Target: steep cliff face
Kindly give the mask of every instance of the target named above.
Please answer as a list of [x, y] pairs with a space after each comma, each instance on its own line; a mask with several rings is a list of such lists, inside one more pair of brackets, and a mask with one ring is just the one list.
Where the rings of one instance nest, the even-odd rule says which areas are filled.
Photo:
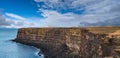
[[113, 48], [108, 48], [108, 45], [104, 43], [103, 38], [107, 37], [106, 36], [105, 34], [96, 34], [88, 31], [88, 30], [80, 28], [22, 28], [18, 30], [18, 34], [16, 39], [15, 40], [15, 41], [25, 44], [31, 45], [37, 47], [41, 49], [43, 54], [44, 54], [46, 58], [101, 58], [112, 55], [110, 54], [111, 52], [109, 53], [108, 54], [106, 50], [110, 51], [112, 50], [109, 50]]

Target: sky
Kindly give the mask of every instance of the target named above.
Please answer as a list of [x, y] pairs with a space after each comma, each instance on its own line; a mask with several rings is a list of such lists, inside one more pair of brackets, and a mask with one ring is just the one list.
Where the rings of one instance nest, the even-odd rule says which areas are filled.
[[120, 0], [0, 0], [0, 27], [11, 28], [17, 28], [34, 27], [77, 27], [94, 26], [120, 26]]

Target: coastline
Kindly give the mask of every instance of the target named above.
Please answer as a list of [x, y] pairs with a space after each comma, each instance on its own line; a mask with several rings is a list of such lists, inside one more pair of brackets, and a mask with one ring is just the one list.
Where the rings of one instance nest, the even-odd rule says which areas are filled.
[[[35, 44], [26, 43], [21, 41], [19, 41], [15, 39], [12, 40], [10, 40], [10, 41], [18, 43], [29, 46], [36, 48], [39, 50], [37, 54], [40, 56], [44, 56], [42, 57], [46, 58], [44, 54], [42, 52], [40, 48], [38, 48], [40, 47]], [[43, 55], [41, 55], [42, 53]]]

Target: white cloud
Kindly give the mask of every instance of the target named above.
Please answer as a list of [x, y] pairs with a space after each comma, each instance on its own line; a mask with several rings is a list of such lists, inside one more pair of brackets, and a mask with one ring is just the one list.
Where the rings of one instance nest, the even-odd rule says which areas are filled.
[[[40, 6], [44, 6], [44, 7], [40, 7], [40, 10], [38, 10], [44, 14], [42, 15], [46, 18], [44, 19], [40, 22], [44, 22], [46, 25], [44, 26], [77, 26], [81, 23], [85, 22], [92, 23], [100, 22], [108, 20], [116, 20], [116, 18], [120, 17], [120, 0], [57, 0], [54, 2], [53, 2], [54, 0], [50, 1], [52, 0], [48, 1], [50, 0], [34, 0], [39, 3], [39, 2], [43, 2], [45, 4]], [[85, 11], [81, 14], [77, 14], [71, 11], [72, 12], [62, 14], [59, 10], [63, 9], [61, 10], [65, 9], [63, 10], [73, 9], [73, 11], [79, 11], [83, 10]], [[44, 9], [45, 6], [46, 9]], [[53, 10], [54, 9], [56, 10]]]
[[[56, 11], [44, 10], [39, 10], [43, 12], [43, 14], [42, 14], [45, 18], [41, 20], [40, 19], [40, 24], [41, 22], [42, 26], [46, 26], [51, 27], [49, 26], [56, 27], [68, 27], [77, 26], [82, 22], [87, 22], [92, 23], [100, 21], [107, 20], [105, 19], [109, 17], [108, 16], [111, 16], [108, 18], [112, 19], [110, 18], [115, 18], [113, 16], [107, 15], [100, 15], [88, 14], [80, 15], [72, 13], [68, 13], [62, 14]], [[99, 20], [102, 19], [104, 20]]]
[[20, 16], [12, 13], [6, 13], [5, 15], [16, 19], [25, 20], [26, 18]]
[[[73, 22], [72, 20], [76, 17], [72, 16], [75, 14], [70, 13], [72, 14], [62, 14], [55, 11], [43, 10], [44, 13], [43, 14], [44, 17], [47, 17], [39, 21], [43, 23], [44, 21], [44, 25], [42, 26], [46, 26], [51, 27], [49, 26], [54, 27], [52, 26], [59, 27], [71, 26], [69, 25], [74, 26], [76, 25], [73, 25], [72, 21]], [[77, 21], [75, 21], [76, 23], [77, 25]], [[77, 15], [76, 14], [76, 16], [77, 16]], [[74, 24], [75, 24], [75, 23], [74, 22]]]
[[13, 22], [14, 24], [14, 21], [6, 19], [1, 15], [0, 16], [0, 26], [10, 26]]
[[0, 17], [0, 22], [1, 20], [0, 26], [4, 25], [2, 26], [5, 27], [12, 28], [16, 28], [29, 27], [34, 27], [34, 23], [28, 20], [31, 20], [26, 18], [25, 18], [16, 14], [10, 13], [6, 13], [1, 16]]

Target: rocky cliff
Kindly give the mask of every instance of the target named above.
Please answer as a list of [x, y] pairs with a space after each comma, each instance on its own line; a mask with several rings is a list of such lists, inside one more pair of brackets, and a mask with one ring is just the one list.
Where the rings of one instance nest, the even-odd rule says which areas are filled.
[[22, 28], [18, 30], [17, 39], [16, 37], [15, 41], [25, 44], [34, 46], [41, 49], [42, 52], [45, 56], [45, 58], [99, 58], [116, 57], [117, 53], [113, 51], [115, 46], [113, 43], [113, 39], [112, 39], [108, 37], [107, 38], [108, 34], [104, 34], [98, 33], [90, 32], [91, 30], [87, 28]]

